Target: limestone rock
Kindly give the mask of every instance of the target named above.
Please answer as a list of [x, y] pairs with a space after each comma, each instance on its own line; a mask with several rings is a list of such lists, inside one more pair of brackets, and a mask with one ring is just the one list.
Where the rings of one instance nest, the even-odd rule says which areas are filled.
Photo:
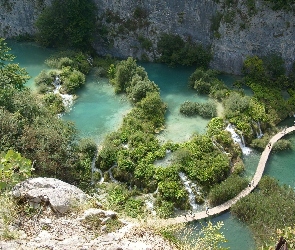
[[83, 191], [78, 188], [74, 186], [54, 178], [45, 178], [40, 177], [28, 179], [18, 184], [13, 188], [12, 193], [14, 197], [27, 200], [31, 203], [38, 204], [42, 202], [49, 203], [54, 211], [60, 213], [64, 213], [68, 211], [74, 205], [78, 205], [83, 203], [89, 198]]

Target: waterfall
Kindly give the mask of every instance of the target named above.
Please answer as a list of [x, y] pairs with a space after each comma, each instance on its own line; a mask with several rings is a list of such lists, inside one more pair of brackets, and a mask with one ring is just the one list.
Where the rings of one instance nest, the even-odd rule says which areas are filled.
[[108, 170], [109, 176], [112, 182], [116, 183], [120, 183], [113, 177], [112, 173], [112, 169], [118, 166], [116, 165], [114, 165]]
[[179, 173], [180, 178], [183, 183], [185, 188], [188, 193], [189, 197], [189, 202], [192, 209], [194, 210], [198, 208], [198, 203], [197, 205], [195, 201], [196, 199], [194, 192], [193, 194], [192, 186], [193, 186], [190, 180], [188, 180], [187, 176], [182, 172]]
[[65, 107], [67, 111], [69, 111], [73, 105], [73, 99], [74, 101], [73, 95], [65, 94], [61, 94], [60, 91], [61, 85], [61, 81], [58, 75], [55, 78], [54, 82], [51, 84], [53, 84], [55, 88], [53, 92], [55, 94], [57, 94], [61, 96], [63, 104]]
[[257, 123], [259, 133], [257, 137], [257, 138], [261, 138], [263, 135], [260, 124], [259, 120]]
[[95, 184], [94, 177], [94, 173], [98, 172], [99, 173], [101, 178], [100, 179], [98, 183], [101, 184], [104, 182], [104, 178], [103, 173], [101, 170], [101, 169], [96, 168], [95, 164], [97, 157], [99, 149], [98, 149], [95, 154], [92, 160], [91, 165], [91, 184]]
[[148, 194], [147, 197], [146, 201], [145, 199], [145, 205], [146, 203], [147, 210], [149, 210], [153, 216], [156, 216], [156, 212], [154, 208], [154, 203], [155, 199], [152, 194]]
[[212, 144], [217, 148], [223, 153], [227, 155], [230, 154], [228, 153], [224, 150], [223, 146], [218, 143], [217, 141], [212, 138], [211, 141], [212, 139]]
[[243, 136], [239, 136], [235, 131], [234, 127], [230, 124], [229, 123], [225, 130], [231, 133], [232, 138], [235, 143], [238, 143], [243, 153], [243, 154], [247, 155], [250, 154], [251, 150], [251, 149], [245, 146], [244, 138]]

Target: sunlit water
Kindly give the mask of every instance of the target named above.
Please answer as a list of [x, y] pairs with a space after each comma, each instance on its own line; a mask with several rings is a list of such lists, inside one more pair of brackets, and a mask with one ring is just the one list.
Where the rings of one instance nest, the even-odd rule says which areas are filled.
[[[81, 136], [92, 137], [99, 144], [109, 132], [114, 131], [120, 126], [123, 116], [130, 110], [131, 106], [124, 96], [119, 96], [115, 95], [112, 87], [108, 84], [107, 80], [98, 78], [91, 73], [87, 78], [85, 86], [77, 92], [78, 98], [75, 102], [74, 106], [70, 112], [62, 117], [66, 120], [71, 120], [75, 122]], [[187, 140], [195, 133], [204, 133], [208, 120], [199, 117], [193, 118], [189, 118], [182, 116], [179, 112], [180, 104], [187, 100], [193, 101], [204, 102], [208, 101], [207, 97], [198, 95], [187, 87], [187, 81], [189, 76], [194, 70], [194, 68], [177, 67], [178, 68], [170, 68], [164, 65], [151, 63], [140, 63], [145, 67], [150, 79], [154, 81], [161, 89], [161, 96], [168, 105], [168, 111], [166, 115], [166, 130], [159, 135], [160, 140], [171, 140], [177, 142], [181, 142]], [[40, 47], [32, 43], [17, 43], [12, 41], [8, 41], [8, 45], [12, 48], [12, 53], [17, 56], [15, 61], [25, 68], [32, 78], [27, 84], [30, 88], [34, 89], [33, 79], [39, 74], [42, 69], [47, 68], [43, 61], [55, 51]], [[294, 177], [295, 171], [295, 157], [294, 150], [286, 152], [272, 153], [267, 163], [265, 173], [279, 180], [280, 183], [295, 187]], [[254, 249], [253, 239], [247, 227], [231, 216], [229, 212], [212, 219], [214, 222], [219, 221], [223, 221], [225, 225], [223, 230], [225, 235], [229, 242], [225, 245], [231, 247], [231, 249]], [[250, 155], [244, 157], [246, 169], [246, 176], [250, 178], [255, 171], [261, 154], [254, 151]], [[288, 124], [289, 125], [293, 124], [294, 118], [286, 120], [282, 125]], [[223, 79], [229, 81], [228, 85], [232, 84], [232, 78], [224, 75]], [[295, 135], [288, 136], [291, 140], [295, 148]]]
[[44, 69], [49, 69], [47, 65], [44, 63], [47, 58], [54, 53], [54, 50], [50, 49], [44, 48], [35, 44], [36, 43], [20, 43], [13, 41], [9, 40], [5, 42], [7, 42], [8, 46], [12, 49], [11, 52], [13, 54], [17, 57], [16, 58], [13, 62], [19, 63], [20, 66], [25, 68], [30, 76], [31, 76], [31, 79], [25, 84], [33, 90], [36, 90], [36, 86], [34, 84], [34, 77], [35, 77]]
[[63, 119], [76, 122], [75, 124], [79, 131], [81, 137], [91, 137], [99, 145], [108, 133], [117, 130], [122, 122], [123, 117], [131, 108], [131, 106], [124, 95], [115, 95], [113, 88], [106, 79], [97, 78], [93, 73], [87, 76], [85, 85], [77, 92], [78, 98], [75, 102], [75, 104], [71, 111], [63, 116]]
[[160, 88], [161, 97], [164, 102], [168, 104], [168, 107], [165, 119], [166, 119], [165, 130], [159, 134], [159, 140], [165, 141], [170, 140], [174, 142], [183, 142], [188, 140], [193, 134], [200, 133], [204, 133], [209, 120], [199, 116], [195, 117], [187, 117], [179, 113], [180, 105], [186, 101], [198, 102], [203, 103], [208, 101], [208, 97], [199, 95], [188, 87], [188, 77], [194, 72], [195, 68], [191, 67], [182, 67], [172, 68], [162, 64], [150, 63], [140, 63], [146, 70], [150, 80], [154, 81]]

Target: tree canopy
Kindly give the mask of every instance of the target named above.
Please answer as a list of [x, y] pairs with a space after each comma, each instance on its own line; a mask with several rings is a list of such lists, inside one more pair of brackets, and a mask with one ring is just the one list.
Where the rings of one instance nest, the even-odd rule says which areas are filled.
[[92, 37], [94, 33], [96, 21], [96, 5], [90, 0], [65, 0], [61, 1], [57, 0], [53, 0], [51, 5], [44, 9], [36, 21], [36, 26], [38, 30], [37, 37], [37, 41], [44, 46], [49, 47], [72, 47], [82, 49], [87, 49], [90, 45], [92, 41]]

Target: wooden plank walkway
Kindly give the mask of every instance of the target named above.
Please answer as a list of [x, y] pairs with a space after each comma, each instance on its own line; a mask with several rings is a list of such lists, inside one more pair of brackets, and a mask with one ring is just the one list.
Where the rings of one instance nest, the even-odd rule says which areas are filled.
[[219, 214], [227, 210], [240, 199], [251, 193], [258, 184], [263, 174], [265, 167], [267, 161], [272, 148], [275, 142], [276, 142], [285, 135], [295, 130], [295, 126], [291, 126], [285, 130], [278, 133], [271, 138], [268, 145], [267, 145], [262, 153], [255, 173], [253, 178], [251, 182], [251, 186], [246, 188], [240, 192], [237, 196], [230, 200], [218, 206], [209, 209], [208, 214], [204, 211], [199, 212], [176, 217], [164, 220], [157, 220], [157, 223], [164, 225], [170, 225], [180, 223], [184, 223], [189, 221], [198, 220], [206, 218], [210, 216]]

